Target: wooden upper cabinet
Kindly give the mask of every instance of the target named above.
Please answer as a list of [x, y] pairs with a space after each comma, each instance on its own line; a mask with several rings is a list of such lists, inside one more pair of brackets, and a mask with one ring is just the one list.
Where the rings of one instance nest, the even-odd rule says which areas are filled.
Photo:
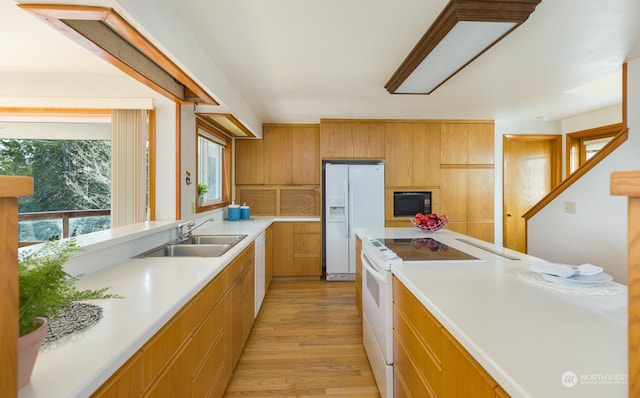
[[320, 129], [318, 125], [309, 125], [307, 126], [294, 126], [292, 133], [292, 152], [291, 183], [295, 185], [319, 185], [321, 178], [320, 145]]
[[452, 124], [446, 123], [441, 125], [441, 164], [467, 164], [467, 155], [468, 147], [467, 142], [468, 132], [466, 124]]
[[345, 132], [347, 123], [341, 122], [335, 122], [323, 121], [321, 124], [320, 154], [321, 158], [353, 158], [353, 137], [349, 134]]
[[286, 185], [292, 183], [291, 167], [292, 163], [292, 127], [284, 125], [266, 125], [263, 130], [264, 138], [264, 184], [272, 185]]
[[338, 120], [330, 120], [321, 122], [321, 131], [320, 154], [321, 158], [370, 159], [384, 159], [385, 155], [385, 127], [384, 123], [373, 121], [374, 122], [349, 120], [342, 121]]
[[438, 186], [440, 182], [440, 123], [418, 123], [406, 122], [397, 123], [386, 123], [385, 173], [387, 186]]
[[235, 180], [237, 185], [262, 185], [264, 182], [263, 140], [249, 139], [242, 139], [235, 142]]
[[493, 165], [495, 160], [494, 151], [494, 125], [485, 123], [483, 124], [471, 124], [467, 125], [467, 146], [468, 144], [467, 161], [468, 164], [489, 164]]
[[438, 123], [420, 123], [414, 125], [413, 140], [413, 186], [436, 186], [440, 185], [440, 165], [441, 125]]
[[413, 185], [413, 148], [414, 142], [413, 123], [386, 123], [386, 130], [385, 161], [385, 182], [387, 186], [409, 186]]
[[441, 164], [494, 164], [494, 127], [493, 123], [443, 123], [441, 129]]
[[263, 139], [236, 140], [236, 185], [320, 185], [320, 132], [319, 125], [284, 125], [274, 124], [264, 126]]
[[353, 123], [350, 130], [353, 137], [353, 158], [384, 159], [385, 153], [385, 128], [384, 123], [374, 122], [363, 122], [361, 123]]

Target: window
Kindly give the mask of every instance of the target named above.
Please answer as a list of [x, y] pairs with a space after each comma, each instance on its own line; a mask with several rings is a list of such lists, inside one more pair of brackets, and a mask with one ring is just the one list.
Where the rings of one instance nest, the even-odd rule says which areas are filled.
[[196, 212], [201, 212], [229, 205], [231, 173], [230, 169], [231, 159], [231, 139], [218, 131], [214, 128], [206, 123], [198, 119], [196, 126], [197, 136], [196, 155], [198, 163], [197, 167], [196, 188], [196, 198], [197, 194], [198, 185], [203, 184], [208, 188], [202, 199], [198, 198], [198, 203]]
[[566, 145], [567, 151], [567, 175], [571, 174], [583, 165], [594, 155], [599, 151], [611, 140], [622, 131], [622, 124], [615, 124], [596, 128], [567, 134], [567, 141]]

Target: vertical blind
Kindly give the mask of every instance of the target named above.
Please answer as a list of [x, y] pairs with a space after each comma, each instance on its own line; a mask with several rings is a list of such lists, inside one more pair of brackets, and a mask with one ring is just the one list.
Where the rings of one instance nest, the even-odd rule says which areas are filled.
[[111, 185], [111, 219], [112, 227], [120, 226], [144, 221], [146, 216], [146, 146], [148, 129], [146, 123], [147, 110], [112, 110], [112, 135], [111, 156], [112, 162]]

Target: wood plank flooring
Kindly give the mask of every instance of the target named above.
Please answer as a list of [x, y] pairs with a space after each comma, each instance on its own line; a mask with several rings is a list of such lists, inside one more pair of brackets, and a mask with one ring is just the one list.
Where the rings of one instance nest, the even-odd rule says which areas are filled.
[[380, 397], [362, 343], [362, 325], [355, 306], [355, 292], [354, 282], [297, 281], [274, 281], [271, 285], [238, 364], [224, 397], [304, 397], [319, 396], [342, 397]]

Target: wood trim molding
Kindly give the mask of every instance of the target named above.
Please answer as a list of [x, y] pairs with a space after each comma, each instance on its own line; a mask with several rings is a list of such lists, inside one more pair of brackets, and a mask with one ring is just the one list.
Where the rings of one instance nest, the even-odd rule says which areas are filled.
[[230, 113], [200, 113], [196, 112], [196, 115], [224, 133], [230, 136], [245, 138], [254, 138], [255, 136], [243, 123]]
[[[565, 155], [566, 162], [565, 167], [566, 175], [570, 175], [572, 163], [575, 161], [579, 164], [581, 159], [580, 152], [580, 139], [593, 139], [615, 135], [624, 130], [624, 123], [617, 123], [609, 125], [581, 131], [566, 134]], [[576, 155], [575, 151], [579, 151]]]
[[[220, 104], [167, 56], [115, 11], [109, 8], [89, 6], [43, 4], [19, 4], [20, 7], [31, 13], [82, 46], [118, 68], [128, 75], [170, 99], [182, 104], [197, 103], [201, 102], [214, 105]], [[174, 80], [178, 82], [177, 87], [172, 84]], [[196, 97], [189, 97], [192, 92]], [[126, 60], [122, 55], [127, 53]]]
[[29, 108], [7, 107], [0, 107], [0, 114], [7, 115], [18, 115], [41, 116], [53, 116], [62, 117], [71, 115], [81, 117], [111, 117], [111, 109], [89, 109], [67, 108]]
[[628, 128], [627, 110], [628, 100], [627, 96], [628, 94], [627, 81], [628, 77], [627, 72], [627, 64], [626, 62], [622, 64], [622, 125], [624, 130]]
[[444, 38], [458, 22], [464, 21], [483, 22], [515, 22], [514, 27], [455, 71], [426, 94], [431, 93], [450, 78], [515, 29], [528, 19], [529, 15], [533, 12], [541, 0], [522, 0], [500, 1], [472, 0], [451, 0], [445, 7], [389, 80], [385, 86], [388, 92], [394, 93], [428, 55]]
[[157, 168], [156, 167], [156, 149], [157, 145], [156, 134], [156, 111], [151, 109], [148, 113], [148, 139], [149, 143], [148, 164], [148, 192], [149, 220], [156, 220], [156, 182], [157, 178], [156, 173]]
[[612, 195], [628, 196], [628, 298], [628, 353], [629, 397], [635, 397], [640, 396], [640, 272], [640, 221], [640, 175], [640, 171], [620, 171], [612, 173], [610, 191]]
[[[18, 320], [19, 316], [18, 255], [18, 197], [33, 194], [33, 181], [32, 177], [16, 176], [0, 176], [0, 233], [3, 238], [0, 244], [0, 311], [3, 327], [0, 328], [0, 347], [2, 354], [0, 361], [0, 384], [2, 388], [3, 395], [16, 397], [18, 389]], [[13, 328], [7, 325], [15, 325]]]
[[626, 141], [628, 137], [628, 129], [622, 131], [581, 167], [569, 176], [554, 189], [545, 196], [528, 211], [523, 216], [527, 221], [548, 204], [584, 175], [602, 160], [605, 158]]
[[181, 105], [177, 103], [175, 105], [176, 118], [175, 135], [175, 185], [176, 183], [175, 192], [175, 201], [176, 199], [175, 208], [175, 219], [180, 221], [181, 217], [181, 183], [182, 179], [181, 154]]
[[[199, 181], [199, 177], [198, 172], [199, 168], [198, 161], [198, 142], [201, 129], [210, 134], [226, 142], [226, 146], [223, 151], [222, 172], [222, 198], [220, 202], [205, 205], [201, 206], [197, 204], [197, 192], [193, 191], [196, 198], [196, 207], [195, 212], [200, 213], [225, 207], [231, 203], [232, 191], [231, 187], [232, 173], [231, 168], [232, 148], [232, 138], [219, 131], [216, 126], [210, 124], [208, 120], [196, 118], [195, 140], [196, 144], [195, 152], [196, 166], [195, 177], [196, 185]], [[197, 190], [197, 186], [194, 188]]]
[[[476, 120], [470, 119], [345, 119], [323, 118], [320, 121], [320, 126], [324, 123], [412, 123], [421, 124], [425, 123], [442, 124], [444, 123], [449, 124], [494, 124], [494, 120], [486, 119], [480, 119]], [[268, 123], [264, 123], [263, 126], [269, 125]]]

